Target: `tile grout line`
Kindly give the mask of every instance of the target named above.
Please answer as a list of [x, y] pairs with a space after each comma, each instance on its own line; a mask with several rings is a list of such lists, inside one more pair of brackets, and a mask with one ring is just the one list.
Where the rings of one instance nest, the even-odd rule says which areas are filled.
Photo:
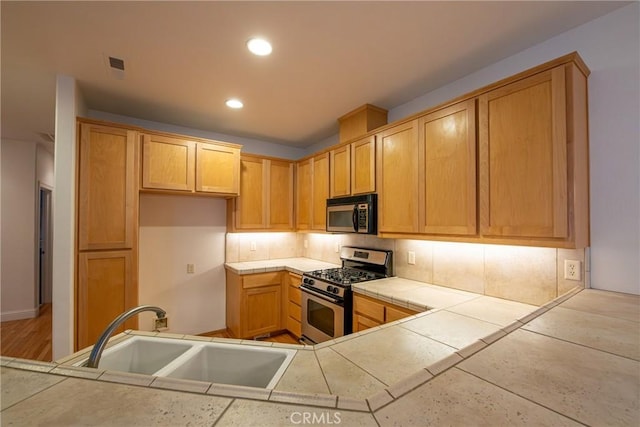
[[[64, 377], [64, 379], [60, 381], [50, 385], [41, 390], [37, 391], [37, 392], [26, 397], [16, 402], [11, 405], [4, 408], [0, 411], [0, 414], [5, 411], [17, 405], [29, 400], [34, 397], [40, 394], [41, 393], [46, 391], [57, 385], [62, 383], [70, 379], [70, 377]], [[1, 417], [0, 415], [0, 419], [1, 421]]]
[[228, 405], [227, 405], [216, 419], [211, 426], [212, 427], [213, 427], [218, 424], [218, 423], [223, 417], [232, 405], [238, 399], [236, 398], [231, 398], [231, 400]]
[[558, 411], [534, 400], [528, 397], [519, 394], [512, 390], [508, 389], [503, 386], [494, 383], [471, 372], [459, 367], [455, 366], [454, 368], [459, 370], [466, 374], [470, 375], [486, 383], [505, 391], [510, 394], [517, 396], [522, 399], [532, 403], [540, 407], [544, 408], [561, 416], [576, 422], [584, 426], [588, 426], [589, 425], [576, 419], [564, 413]]

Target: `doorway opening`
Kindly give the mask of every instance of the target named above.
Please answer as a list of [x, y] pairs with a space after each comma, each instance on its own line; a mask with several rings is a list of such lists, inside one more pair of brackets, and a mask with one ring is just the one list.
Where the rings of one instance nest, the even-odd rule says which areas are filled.
[[39, 182], [38, 203], [37, 243], [37, 264], [36, 272], [37, 274], [36, 305], [42, 312], [44, 305], [52, 303], [52, 188], [51, 188]]

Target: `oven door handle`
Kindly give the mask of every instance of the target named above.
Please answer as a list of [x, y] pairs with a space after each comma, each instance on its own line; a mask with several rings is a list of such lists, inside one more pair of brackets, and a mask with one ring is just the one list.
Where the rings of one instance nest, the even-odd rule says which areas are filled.
[[341, 300], [332, 298], [328, 296], [313, 290], [304, 286], [300, 286], [301, 290], [324, 300], [339, 304], [342, 302]]

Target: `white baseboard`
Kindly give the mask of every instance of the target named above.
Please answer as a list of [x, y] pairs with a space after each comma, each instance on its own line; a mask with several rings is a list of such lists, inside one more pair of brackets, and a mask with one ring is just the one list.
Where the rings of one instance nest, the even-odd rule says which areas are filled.
[[4, 312], [0, 314], [0, 321], [3, 322], [17, 320], [28, 319], [37, 317], [39, 313], [39, 309], [35, 307], [35, 309], [15, 311]]

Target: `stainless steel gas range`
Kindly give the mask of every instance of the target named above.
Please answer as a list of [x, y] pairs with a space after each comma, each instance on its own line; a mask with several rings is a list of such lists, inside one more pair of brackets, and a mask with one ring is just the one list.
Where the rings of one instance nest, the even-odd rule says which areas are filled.
[[313, 343], [319, 343], [352, 333], [352, 320], [353, 302], [351, 285], [355, 283], [392, 276], [392, 251], [343, 246], [340, 255], [343, 267], [312, 271], [303, 274], [303, 280], [300, 288], [302, 292], [302, 340]]

